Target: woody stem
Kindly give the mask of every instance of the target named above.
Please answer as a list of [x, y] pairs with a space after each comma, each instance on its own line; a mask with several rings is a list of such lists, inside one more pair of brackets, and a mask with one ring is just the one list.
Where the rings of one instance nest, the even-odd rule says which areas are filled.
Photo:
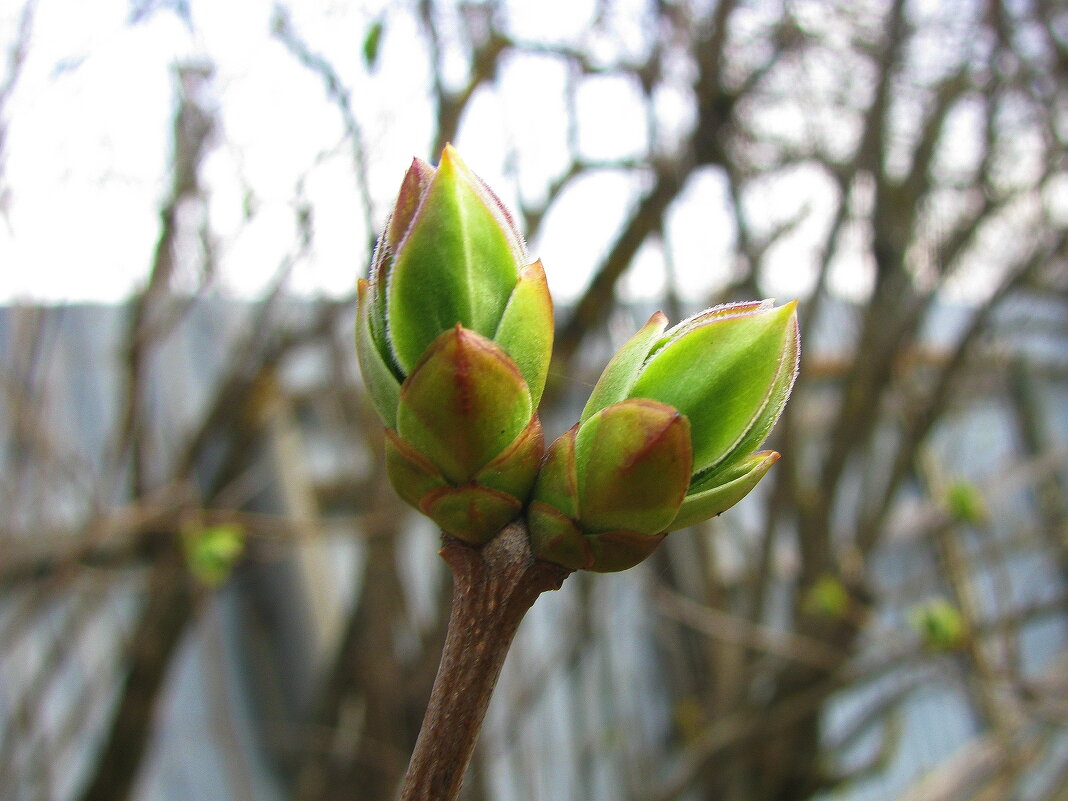
[[402, 786], [401, 801], [453, 801], [457, 796], [503, 663], [522, 618], [543, 591], [558, 589], [571, 570], [534, 558], [524, 524], [517, 521], [506, 527], [486, 545], [477, 548], [445, 535], [440, 553], [453, 571], [454, 583], [450, 620], [442, 656], [424, 721]]

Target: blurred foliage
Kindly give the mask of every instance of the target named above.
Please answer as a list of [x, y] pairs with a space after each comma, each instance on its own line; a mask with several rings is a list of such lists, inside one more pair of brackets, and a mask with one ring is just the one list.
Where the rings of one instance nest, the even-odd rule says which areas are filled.
[[967, 636], [967, 626], [959, 609], [944, 598], [938, 598], [911, 608], [909, 616], [910, 624], [920, 636], [925, 646], [932, 651], [941, 652], [955, 651], [964, 647]]
[[406, 165], [455, 141], [478, 173], [501, 189], [557, 293], [558, 336], [543, 415], [547, 431], [569, 425], [611, 353], [659, 306], [674, 320], [721, 301], [796, 296], [806, 345], [795, 393], [768, 446], [784, 454], [753, 496], [702, 528], [672, 533], [649, 561], [625, 577], [576, 576], [536, 606], [520, 631], [470, 775], [465, 800], [808, 801], [836, 798], [1063, 801], [1068, 568], [1065, 454], [1068, 317], [1068, 131], [1068, 8], [1063, 3], [733, 2], [524, 3], [408, 0], [380, 4], [140, 2], [121, 8], [63, 0], [25, 0], [0, 6], [0, 239], [8, 281], [93, 296], [109, 278], [133, 292], [121, 308], [17, 303], [0, 309], [0, 798], [106, 801], [166, 796], [180, 774], [183, 797], [377, 801], [391, 797], [411, 751], [440, 651], [446, 581], [433, 563], [434, 547], [390, 490], [352, 348], [354, 288]]
[[204, 527], [189, 527], [183, 534], [183, 541], [189, 569], [195, 578], [209, 587], [217, 587], [226, 581], [243, 552], [245, 533], [241, 526], [232, 524]]
[[989, 519], [989, 512], [980, 489], [970, 482], [964, 481], [955, 481], [945, 490], [945, 504], [950, 514], [956, 521], [976, 526], [981, 525]]

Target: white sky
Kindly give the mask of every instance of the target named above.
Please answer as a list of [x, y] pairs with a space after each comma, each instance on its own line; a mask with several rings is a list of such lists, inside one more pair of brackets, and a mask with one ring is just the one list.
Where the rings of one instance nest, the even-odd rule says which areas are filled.
[[[344, 133], [336, 109], [326, 102], [319, 78], [306, 70], [269, 34], [271, 3], [191, 1], [195, 35], [171, 12], [155, 13], [144, 24], [127, 25], [128, 0], [40, 0], [28, 60], [8, 113], [7, 199], [0, 222], [0, 300], [119, 301], [145, 279], [158, 229], [158, 210], [164, 197], [174, 92], [171, 65], [182, 58], [204, 56], [216, 66], [212, 89], [222, 114], [222, 142], [206, 161], [202, 177], [210, 192], [210, 221], [221, 245], [221, 286], [242, 294], [254, 294], [269, 283], [280, 260], [294, 244], [293, 192], [301, 175], [316, 218], [314, 253], [295, 268], [291, 284], [296, 291], [346, 293], [362, 269], [367, 238], [348, 149], [338, 147]], [[352, 87], [370, 158], [375, 224], [382, 218], [412, 154], [426, 156], [431, 107], [425, 92], [426, 61], [409, 48], [419, 33], [408, 14], [390, 13], [379, 69], [369, 76], [358, 63], [361, 35], [381, 10], [373, 4], [294, 2], [293, 23], [311, 47], [328, 56]], [[523, 153], [520, 184], [535, 200], [545, 176], [566, 166], [565, 129], [561, 122], [564, 67], [551, 59], [533, 57], [508, 63], [502, 80], [516, 91], [476, 97], [456, 144], [469, 163], [514, 207], [517, 190], [512, 176], [500, 173], [510, 146]], [[632, 177], [608, 171], [582, 180], [554, 209], [531, 251], [545, 262], [554, 294], [562, 301], [576, 296], [641, 188]], [[696, 178], [669, 224], [677, 234], [673, 254], [683, 292], [701, 294], [729, 270], [730, 228], [724, 215], [722, 183], [711, 175]], [[619, 77], [604, 77], [582, 87], [578, 142], [584, 153], [604, 160], [641, 154], [647, 137], [635, 87]], [[532, 39], [565, 40], [582, 37], [593, 2], [558, 1], [513, 4], [511, 24]], [[622, 289], [630, 296], [655, 296], [663, 287], [662, 256], [654, 246], [644, 249]], [[587, 41], [596, 53], [641, 46], [641, 30], [611, 42]], [[1, 30], [9, 43], [16, 8], [8, 7]], [[677, 116], [683, 104], [667, 95], [659, 102]], [[252, 195], [255, 214], [245, 217], [245, 196]]]
[[[219, 246], [221, 289], [252, 296], [266, 286], [295, 242], [294, 201], [298, 181], [314, 211], [314, 250], [295, 267], [290, 284], [295, 291], [346, 294], [366, 268], [367, 228], [338, 110], [326, 100], [321, 81], [270, 35], [271, 3], [266, 0], [190, 0], [195, 33], [170, 12], [155, 13], [143, 24], [128, 25], [129, 0], [39, 0], [25, 71], [7, 111], [6, 198], [0, 198], [0, 301], [119, 301], [144, 281], [159, 228], [158, 212], [166, 191], [174, 92], [172, 64], [201, 56], [216, 66], [210, 92], [220, 112], [221, 132], [201, 174], [209, 193], [208, 216]], [[291, 3], [293, 25], [312, 49], [328, 58], [351, 89], [369, 157], [374, 224], [379, 226], [412, 155], [426, 156], [433, 109], [426, 89], [427, 57], [411, 45], [422, 38], [410, 14], [391, 9], [378, 70], [368, 74], [359, 58], [363, 34], [382, 11], [382, 3], [303, 0]], [[547, 176], [558, 174], [568, 163], [563, 119], [564, 67], [556, 60], [531, 56], [507, 61], [501, 73], [503, 92], [476, 95], [456, 143], [466, 160], [514, 209], [519, 192], [536, 201]], [[564, 302], [578, 295], [621, 220], [644, 188], [637, 177], [606, 170], [577, 182], [552, 210], [530, 252], [544, 261], [554, 295]], [[720, 175], [703, 171], [694, 177], [667, 220], [672, 261], [683, 297], [701, 297], [730, 274], [733, 232]], [[813, 247], [832, 206], [826, 180], [812, 169], [798, 169], [751, 193], [754, 216], [784, 220], [806, 206], [809, 214], [794, 236], [773, 251], [771, 282], [780, 299], [803, 294], [814, 278]], [[578, 146], [588, 156], [613, 160], [643, 153], [647, 134], [636, 88], [626, 79], [606, 77], [588, 81], [579, 92]], [[585, 33], [594, 0], [515, 1], [509, 7], [510, 26], [531, 40], [574, 41], [607, 60], [642, 46], [641, 14], [609, 40]], [[620, 286], [627, 298], [656, 297], [664, 288], [663, 248], [650, 242]], [[664, 136], [686, 126], [688, 110], [683, 88], [667, 89], [656, 100]], [[832, 274], [833, 286], [848, 295], [865, 292], [867, 268], [845, 257]], [[18, 4], [6, 3], [0, 11], [0, 45], [10, 43]], [[517, 177], [503, 168], [512, 149], [523, 154]], [[449, 59], [446, 71], [462, 75], [460, 59]]]

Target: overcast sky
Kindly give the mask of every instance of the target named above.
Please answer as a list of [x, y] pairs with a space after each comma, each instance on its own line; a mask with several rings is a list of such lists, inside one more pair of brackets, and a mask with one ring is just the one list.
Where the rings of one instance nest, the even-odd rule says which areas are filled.
[[[120, 301], [144, 282], [159, 229], [159, 209], [165, 196], [175, 93], [173, 64], [199, 57], [215, 66], [207, 101], [219, 111], [219, 132], [201, 173], [208, 195], [207, 217], [219, 249], [219, 290], [252, 297], [270, 283], [283, 257], [294, 249], [297, 187], [314, 212], [314, 248], [294, 267], [290, 287], [301, 293], [347, 294], [365, 268], [369, 233], [350, 148], [338, 109], [328, 101], [320, 77], [305, 69], [271, 32], [272, 4], [267, 0], [139, 0], [39, 0], [23, 72], [4, 114], [9, 126], [0, 221], [0, 300]], [[417, 23], [405, 9], [380, 3], [303, 0], [289, 4], [293, 27], [310, 47], [328, 59], [351, 92], [367, 156], [372, 226], [380, 225], [411, 156], [432, 157], [427, 151], [432, 126], [427, 63]], [[547, 179], [565, 169], [568, 157], [564, 117], [565, 67], [560, 60], [529, 55], [508, 59], [499, 78], [501, 89], [477, 94], [455, 143], [468, 163], [514, 208], [520, 194], [535, 202]], [[641, 174], [602, 171], [576, 183], [554, 207], [530, 252], [544, 261], [553, 293], [563, 303], [579, 294], [616, 229], [643, 189]], [[701, 297], [730, 275], [733, 231], [721, 177], [711, 171], [696, 173], [667, 218], [670, 262], [683, 296]], [[814, 169], [799, 168], [749, 192], [764, 220], [783, 219], [805, 209], [805, 222], [771, 254], [770, 286], [781, 299], [802, 295], [815, 277], [813, 248], [829, 217], [832, 197], [827, 179]], [[610, 38], [589, 33], [594, 0], [519, 0], [507, 5], [509, 27], [530, 41], [571, 42], [606, 60], [640, 52], [644, 44], [640, 0], [623, 4]], [[598, 159], [641, 157], [649, 145], [637, 87], [626, 77], [588, 79], [580, 91], [577, 127], [579, 146]], [[664, 252], [651, 243], [644, 247], [620, 288], [628, 299], [660, 296], [665, 282]], [[679, 75], [656, 97], [660, 135], [668, 139], [689, 124], [685, 75]], [[847, 295], [865, 292], [870, 272], [863, 262], [845, 257], [832, 273], [832, 286]], [[363, 35], [388, 10], [379, 64], [369, 71], [359, 57]], [[0, 3], [0, 45], [9, 48], [20, 3]], [[464, 63], [446, 60], [446, 79], [463, 75]], [[511, 151], [524, 154], [518, 171], [505, 168]], [[131, 7], [159, 8], [131, 23]]]

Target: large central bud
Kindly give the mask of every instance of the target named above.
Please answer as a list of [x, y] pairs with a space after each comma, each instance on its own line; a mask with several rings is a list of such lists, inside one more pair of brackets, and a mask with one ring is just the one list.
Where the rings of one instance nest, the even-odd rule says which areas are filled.
[[493, 192], [467, 168], [451, 145], [446, 147], [436, 168], [416, 158], [409, 169], [373, 259], [370, 280], [360, 280], [356, 342], [359, 363], [375, 407], [386, 426], [388, 471], [396, 491], [450, 534], [475, 545], [484, 543], [520, 513], [533, 485], [544, 449], [541, 427], [536, 411], [545, 383], [553, 339], [553, 308], [541, 262], [528, 263], [524, 244], [510, 216]]

